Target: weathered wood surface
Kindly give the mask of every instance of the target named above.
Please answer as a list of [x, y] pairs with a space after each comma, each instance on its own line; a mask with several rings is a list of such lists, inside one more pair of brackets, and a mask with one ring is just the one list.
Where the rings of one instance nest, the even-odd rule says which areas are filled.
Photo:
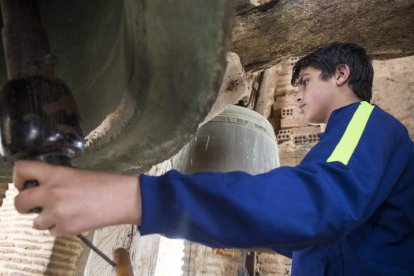
[[[156, 267], [159, 246], [160, 236], [156, 235], [140, 236], [138, 231], [136, 225], [116, 225], [114, 226], [106, 227], [95, 231], [93, 237], [93, 244], [109, 256], [112, 256], [112, 253], [115, 248], [124, 248], [130, 251], [132, 267], [136, 275], [145, 276], [149, 276], [154, 275]], [[90, 251], [88, 256], [82, 256], [88, 258], [85, 264], [78, 262], [77, 275], [100, 276], [113, 275], [113, 268], [106, 263], [100, 256]], [[153, 167], [146, 173], [149, 175], [160, 175], [170, 170], [172, 162], [167, 160]]]
[[226, 56], [226, 60], [227, 64], [225, 72], [219, 92], [217, 97], [210, 111], [200, 125], [206, 123], [225, 110], [227, 107], [236, 103], [244, 97], [249, 95], [247, 84], [246, 75], [244, 71], [239, 58], [236, 54], [232, 52], [228, 52]]
[[274, 102], [274, 96], [279, 74], [278, 66], [274, 66], [264, 71], [262, 81], [260, 87], [259, 93], [255, 107], [255, 111], [267, 118], [270, 116], [272, 106]]
[[233, 33], [233, 51], [239, 55], [246, 71], [252, 71], [271, 66], [277, 62], [282, 57], [303, 55], [325, 44], [335, 41], [355, 42], [366, 48], [369, 53], [375, 58], [386, 59], [414, 55], [414, 29], [412, 25], [414, 21], [414, 0], [406, 0], [391, 1], [385, 0], [368, 0], [364, 1], [354, 0], [276, 0], [240, 13], [236, 17]]

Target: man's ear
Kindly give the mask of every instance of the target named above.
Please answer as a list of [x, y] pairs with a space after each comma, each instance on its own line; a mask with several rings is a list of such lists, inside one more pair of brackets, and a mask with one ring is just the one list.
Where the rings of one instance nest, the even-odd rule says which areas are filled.
[[348, 82], [350, 74], [350, 69], [348, 65], [344, 64], [339, 64], [336, 69], [335, 76], [336, 83], [339, 87], [347, 82]]

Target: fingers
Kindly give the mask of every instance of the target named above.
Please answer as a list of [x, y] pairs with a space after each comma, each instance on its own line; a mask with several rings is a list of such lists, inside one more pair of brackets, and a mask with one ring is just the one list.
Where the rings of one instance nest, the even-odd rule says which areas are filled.
[[53, 218], [54, 217], [49, 214], [48, 210], [44, 210], [46, 211], [42, 211], [42, 213], [34, 219], [33, 224], [33, 228], [37, 229], [38, 230], [52, 230], [56, 226]]
[[[82, 190], [78, 187], [74, 187], [73, 182], [77, 183], [77, 176], [82, 175], [81, 171], [75, 170], [70, 168], [47, 164], [36, 161], [19, 161], [15, 163], [13, 174], [13, 180], [15, 185], [20, 192], [14, 199], [16, 210], [21, 213], [28, 213], [34, 208], [41, 208], [42, 210], [38, 216], [33, 220], [33, 228], [40, 230], [49, 230], [52, 235], [59, 236], [73, 234], [78, 230], [72, 228], [72, 223], [73, 217], [80, 214], [79, 207], [83, 201]], [[40, 185], [29, 189], [24, 189], [24, 183], [29, 180], [36, 180]]]
[[48, 175], [50, 169], [55, 166], [36, 161], [17, 161], [14, 166], [13, 175], [13, 181], [16, 187], [19, 191], [23, 191], [25, 181], [30, 180], [37, 180], [40, 185]]
[[[136, 223], [140, 221], [141, 212], [140, 193], [137, 177], [121, 175], [96, 171], [90, 171], [45, 164], [34, 161], [20, 161], [15, 163], [14, 172], [14, 181], [16, 186], [21, 192], [15, 199], [15, 205], [18, 212], [26, 213], [39, 206], [43, 209], [39, 216], [34, 221], [34, 228], [41, 230], [49, 229], [52, 235], [60, 236], [74, 234], [116, 224]], [[39, 181], [39, 186], [22, 191], [24, 182], [28, 180], [35, 180]]]
[[72, 236], [79, 233], [81, 232], [76, 230], [77, 229], [72, 229], [72, 227], [66, 225], [67, 223], [58, 218], [57, 217], [56, 212], [53, 210], [46, 210], [41, 212], [39, 216], [34, 219], [33, 224], [33, 228], [39, 230], [48, 230], [52, 236]]
[[45, 196], [44, 194], [44, 190], [39, 187], [35, 187], [37, 188], [32, 188], [21, 192], [16, 196], [14, 200], [16, 209], [19, 213], [28, 213], [34, 208], [40, 207], [42, 208], [45, 202], [44, 201]]

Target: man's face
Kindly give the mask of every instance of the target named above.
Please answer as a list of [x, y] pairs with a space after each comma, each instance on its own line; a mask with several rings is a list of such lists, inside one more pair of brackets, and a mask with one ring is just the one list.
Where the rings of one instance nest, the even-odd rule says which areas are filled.
[[304, 114], [305, 120], [309, 123], [326, 123], [333, 109], [333, 103], [336, 85], [334, 78], [329, 79], [325, 81], [320, 78], [321, 71], [312, 67], [306, 67], [300, 71], [298, 82], [298, 92], [296, 100], [301, 110]]

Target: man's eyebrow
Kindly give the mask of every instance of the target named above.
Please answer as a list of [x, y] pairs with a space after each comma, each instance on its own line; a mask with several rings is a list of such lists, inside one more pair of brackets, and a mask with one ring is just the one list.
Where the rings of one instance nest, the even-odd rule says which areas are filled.
[[297, 85], [295, 86], [301, 85], [303, 81], [303, 78], [304, 76], [309, 74], [310, 73], [305, 73], [302, 75], [300, 75], [298, 79], [295, 84]]

